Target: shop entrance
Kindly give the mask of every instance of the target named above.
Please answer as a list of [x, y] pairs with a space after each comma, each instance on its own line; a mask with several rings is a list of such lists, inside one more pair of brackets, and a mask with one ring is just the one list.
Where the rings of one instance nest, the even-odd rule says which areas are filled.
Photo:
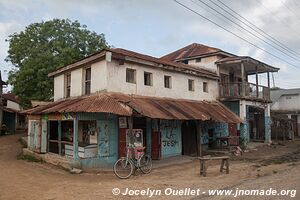
[[193, 156], [197, 156], [198, 149], [198, 145], [197, 132], [196, 123], [193, 121], [186, 121], [182, 123], [182, 154], [184, 155]]

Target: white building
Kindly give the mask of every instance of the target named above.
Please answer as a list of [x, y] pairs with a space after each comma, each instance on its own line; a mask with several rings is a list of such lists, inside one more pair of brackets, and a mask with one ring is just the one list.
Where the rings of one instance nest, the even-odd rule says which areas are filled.
[[300, 136], [300, 89], [298, 88], [296, 89], [284, 89], [272, 90], [271, 92], [271, 96], [272, 102], [271, 111], [275, 114], [285, 115], [289, 117], [287, 118], [293, 119], [293, 130], [295, 135]]

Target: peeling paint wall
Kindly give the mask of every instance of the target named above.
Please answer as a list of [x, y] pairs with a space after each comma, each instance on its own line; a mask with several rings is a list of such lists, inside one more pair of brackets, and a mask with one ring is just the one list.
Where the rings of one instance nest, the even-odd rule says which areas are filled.
[[[112, 92], [119, 92], [127, 94], [135, 94], [147, 96], [163, 97], [167, 97], [181, 99], [206, 100], [215, 100], [218, 95], [218, 84], [216, 80], [214, 80], [198, 77], [191, 75], [159, 69], [154, 67], [148, 67], [148, 66], [125, 62], [124, 65], [119, 65], [117, 61], [107, 62], [108, 78], [108, 82], [107, 91]], [[126, 68], [136, 69], [136, 83], [126, 83]], [[152, 73], [153, 85], [151, 86], [144, 86], [144, 72]], [[171, 76], [171, 88], [164, 88], [164, 75]], [[193, 79], [195, 82], [195, 91], [188, 91], [188, 79]], [[208, 82], [208, 93], [203, 92], [203, 82]]]
[[98, 138], [98, 156], [93, 158], [86, 158], [77, 160], [76, 165], [80, 165], [81, 168], [87, 168], [112, 167], [115, 162], [118, 158], [118, 126], [117, 121], [118, 123], [117, 117], [114, 115], [98, 113], [81, 113], [77, 116], [79, 120], [97, 120]]

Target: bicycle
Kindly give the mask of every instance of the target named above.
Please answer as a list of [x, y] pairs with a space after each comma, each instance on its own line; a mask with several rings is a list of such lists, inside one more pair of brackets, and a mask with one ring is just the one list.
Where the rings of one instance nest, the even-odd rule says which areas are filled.
[[[152, 160], [150, 156], [144, 153], [145, 147], [140, 147], [128, 146], [127, 149], [126, 157], [123, 157], [117, 160], [114, 165], [113, 169], [116, 176], [121, 179], [126, 179], [130, 177], [133, 173], [134, 170], [139, 169], [143, 172], [141, 173], [147, 174], [151, 172], [152, 168]], [[132, 149], [134, 152], [134, 157], [133, 154]]]

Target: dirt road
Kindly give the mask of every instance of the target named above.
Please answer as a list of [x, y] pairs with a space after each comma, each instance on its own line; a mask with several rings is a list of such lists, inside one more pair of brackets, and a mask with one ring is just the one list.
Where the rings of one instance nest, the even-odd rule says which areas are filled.
[[[24, 160], [17, 159], [22, 147], [18, 141], [19, 135], [13, 135], [0, 137], [0, 199], [5, 200], [10, 199], [15, 200], [19, 199], [32, 200], [38, 199], [40, 200], [77, 199], [83, 200], [116, 199], [150, 199], [146, 196], [115, 196], [111, 193], [113, 188], [119, 188], [122, 193], [126, 188], [135, 189], [152, 189], [163, 190], [169, 187], [176, 189], [193, 188], [201, 188], [201, 190], [216, 189], [242, 184], [241, 181], [261, 180], [256, 177], [262, 177], [275, 173], [279, 175], [283, 170], [296, 168], [297, 166], [291, 166], [291, 163], [296, 163], [297, 159], [286, 162], [274, 163], [262, 163], [263, 154], [258, 151], [254, 151], [235, 161], [231, 161], [230, 175], [222, 174], [218, 173], [219, 165], [213, 162], [209, 168], [207, 177], [199, 177], [199, 163], [195, 161], [191, 163], [156, 169], [148, 175], [137, 175], [127, 180], [119, 180], [111, 173], [103, 173], [99, 174], [91, 173], [84, 173], [79, 175], [75, 175], [46, 163], [29, 162]], [[274, 153], [268, 160], [276, 159], [273, 157], [291, 154], [298, 148], [300, 149], [300, 141], [287, 146], [279, 146], [273, 149], [265, 150]], [[188, 199], [193, 198], [190, 196], [156, 196], [155, 199]]]

